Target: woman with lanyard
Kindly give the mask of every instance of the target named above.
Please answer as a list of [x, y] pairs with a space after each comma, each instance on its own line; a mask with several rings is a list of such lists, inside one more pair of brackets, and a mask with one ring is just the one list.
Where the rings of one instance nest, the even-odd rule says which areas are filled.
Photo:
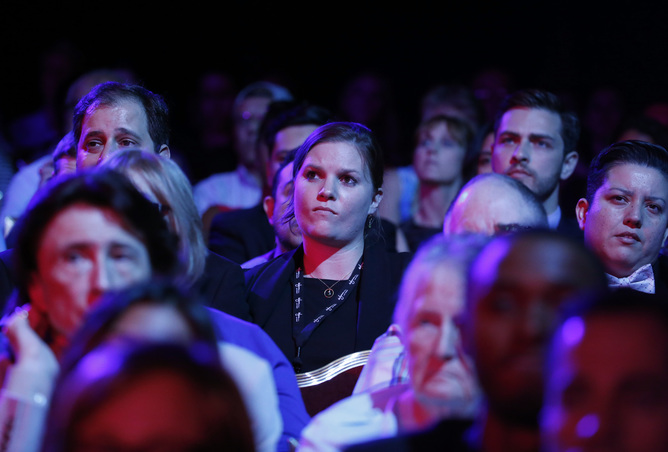
[[377, 210], [382, 197], [383, 167], [382, 153], [371, 131], [360, 123], [336, 122], [324, 125], [312, 132], [296, 153], [293, 171], [294, 193], [285, 218], [301, 231], [303, 242], [297, 249], [246, 271], [247, 297], [254, 321], [268, 333], [291, 362], [297, 374], [321, 368], [339, 358], [371, 348], [375, 339], [383, 333], [391, 323], [399, 282], [412, 254], [387, 252], [381, 236]]

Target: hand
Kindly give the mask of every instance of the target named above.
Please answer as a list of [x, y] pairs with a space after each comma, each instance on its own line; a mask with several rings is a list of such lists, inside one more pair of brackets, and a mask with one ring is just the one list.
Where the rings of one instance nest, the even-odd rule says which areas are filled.
[[9, 341], [15, 356], [15, 363], [12, 369], [19, 370], [24, 370], [27, 372], [37, 372], [49, 378], [53, 377], [57, 374], [59, 367], [57, 360], [53, 352], [47, 345], [38, 335], [30, 324], [29, 319], [30, 306], [24, 306], [22, 307], [17, 307], [13, 313], [4, 321], [5, 325], [3, 329]]

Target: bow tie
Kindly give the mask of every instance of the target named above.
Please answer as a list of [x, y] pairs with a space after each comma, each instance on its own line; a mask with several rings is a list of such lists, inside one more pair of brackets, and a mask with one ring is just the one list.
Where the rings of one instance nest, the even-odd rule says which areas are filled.
[[655, 293], [655, 283], [653, 270], [651, 264], [647, 264], [634, 272], [634, 273], [627, 277], [618, 278], [608, 274], [606, 274], [609, 287], [614, 288], [626, 287], [643, 292], [653, 294]]

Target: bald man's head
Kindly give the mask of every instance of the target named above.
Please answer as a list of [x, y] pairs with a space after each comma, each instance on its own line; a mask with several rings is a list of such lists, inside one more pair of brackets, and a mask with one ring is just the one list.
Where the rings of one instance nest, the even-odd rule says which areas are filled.
[[505, 175], [494, 173], [478, 175], [472, 179], [463, 187], [444, 218], [444, 234], [479, 233], [490, 235], [529, 228], [548, 228], [546, 213], [541, 203], [531, 191], [521, 183]]

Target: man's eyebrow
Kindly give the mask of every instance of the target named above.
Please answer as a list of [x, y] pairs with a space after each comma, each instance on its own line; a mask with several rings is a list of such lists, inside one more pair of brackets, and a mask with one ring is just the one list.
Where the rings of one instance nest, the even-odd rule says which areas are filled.
[[556, 140], [556, 137], [548, 134], [539, 134], [533, 133], [529, 135], [529, 139], [532, 140], [537, 140], [546, 139], [554, 141]]
[[138, 134], [132, 130], [125, 128], [117, 128], [113, 131], [117, 134], [130, 135], [138, 139], [140, 138]]

